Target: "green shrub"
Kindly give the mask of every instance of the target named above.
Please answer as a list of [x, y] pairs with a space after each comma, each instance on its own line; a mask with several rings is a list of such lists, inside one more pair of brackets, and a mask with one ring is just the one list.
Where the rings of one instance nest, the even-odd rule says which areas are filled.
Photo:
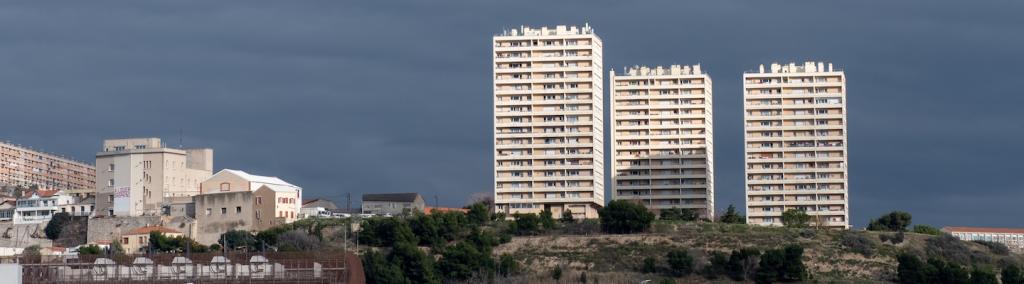
[[641, 272], [646, 273], [655, 273], [657, 272], [657, 268], [656, 259], [652, 257], [647, 257], [643, 259], [643, 263], [641, 267]]
[[781, 219], [784, 226], [791, 228], [804, 228], [808, 227], [811, 218], [804, 210], [790, 209], [782, 213]]
[[642, 205], [638, 203], [626, 200], [613, 200], [605, 207], [598, 210], [602, 230], [609, 233], [624, 234], [642, 232], [646, 230], [654, 219], [654, 215], [650, 212]]
[[719, 222], [729, 224], [742, 224], [746, 223], [745, 216], [739, 214], [731, 203], [727, 208], [726, 212], [719, 217]]
[[557, 282], [562, 276], [562, 271], [561, 266], [557, 266], [553, 269], [552, 274], [552, 279], [556, 280]]
[[751, 248], [744, 248], [744, 249], [732, 251], [727, 266], [727, 273], [730, 279], [737, 281], [743, 281], [747, 279], [752, 278], [754, 270], [758, 263], [761, 253], [759, 250]]
[[684, 276], [692, 273], [693, 269], [693, 258], [687, 251], [683, 250], [673, 250], [668, 253], [666, 257], [670, 274], [677, 277]]
[[840, 240], [840, 243], [850, 251], [860, 254], [866, 257], [872, 257], [878, 253], [878, 244], [871, 238], [859, 233], [850, 231], [845, 231], [839, 236]]
[[921, 234], [936, 235], [936, 236], [941, 235], [944, 233], [940, 230], [936, 228], [926, 225], [915, 225], [912, 229], [913, 232]]
[[659, 219], [664, 220], [695, 221], [699, 219], [699, 215], [697, 211], [693, 209], [685, 208], [672, 208], [668, 209], [661, 209]]
[[899, 211], [894, 211], [871, 221], [866, 229], [873, 231], [905, 231], [907, 226], [911, 224], [912, 217], [910, 213]]
[[1003, 268], [1001, 272], [1002, 284], [1024, 284], [1024, 273], [1021, 268], [1016, 265], [1010, 264]]
[[982, 245], [986, 247], [993, 253], [997, 255], [1010, 255], [1010, 250], [1006, 245], [1002, 243], [989, 241], [980, 240], [976, 240], [972, 242], [974, 242]]
[[62, 233], [64, 227], [68, 226], [71, 221], [71, 216], [67, 213], [60, 212], [62, 213], [55, 213], [48, 222], [44, 229], [44, 231], [46, 238], [51, 240], [55, 240], [60, 237], [61, 231]]

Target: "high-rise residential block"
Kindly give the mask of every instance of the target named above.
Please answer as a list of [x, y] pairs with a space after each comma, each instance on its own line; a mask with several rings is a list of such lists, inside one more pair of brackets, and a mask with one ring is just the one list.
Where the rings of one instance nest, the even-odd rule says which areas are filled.
[[744, 99], [747, 223], [752, 224], [781, 225], [782, 212], [792, 209], [802, 210], [812, 217], [812, 225], [839, 228], [849, 228], [849, 222], [846, 97], [846, 80], [844, 72], [833, 67], [831, 63], [807, 62], [803, 64], [790, 63], [786, 65], [772, 64], [744, 74]]
[[495, 206], [497, 211], [509, 214], [520, 213], [537, 213], [548, 209], [557, 217], [567, 209], [577, 218], [597, 218], [597, 211], [604, 203], [602, 42], [589, 25], [568, 27], [564, 26], [536, 28], [523, 27], [506, 31], [493, 37], [494, 127]]
[[0, 185], [7, 185], [28, 187], [35, 186], [45, 189], [67, 190], [93, 188], [95, 181], [95, 167], [92, 165], [55, 155], [0, 141]]
[[712, 119], [712, 84], [710, 76], [701, 70], [699, 65], [687, 66], [674, 65], [669, 67], [633, 67], [624, 69], [622, 75], [610, 70], [611, 121], [612, 173], [612, 199], [634, 200], [654, 211], [675, 208], [696, 210], [703, 217], [714, 218], [713, 136]]
[[104, 140], [103, 151], [96, 154], [97, 174], [95, 188], [97, 189], [96, 216], [134, 216], [162, 214], [172, 203], [184, 203], [191, 202], [191, 197], [200, 193], [200, 183], [212, 176], [213, 160], [213, 150], [208, 148], [198, 149], [178, 149], [166, 147], [159, 138], [137, 138]]

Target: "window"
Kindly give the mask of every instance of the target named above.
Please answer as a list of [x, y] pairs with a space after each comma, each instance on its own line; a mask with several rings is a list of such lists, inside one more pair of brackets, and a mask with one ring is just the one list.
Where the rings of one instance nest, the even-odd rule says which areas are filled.
[[237, 205], [235, 209], [236, 214], [241, 213], [242, 211], [242, 207], [238, 206]]
[[114, 179], [109, 179], [107, 185], [110, 186], [114, 186]]
[[111, 172], [115, 170], [115, 165], [113, 164], [109, 164], [108, 167], [108, 172]]
[[222, 207], [221, 210], [222, 215], [226, 214], [227, 213], [227, 209], [226, 207]]
[[108, 198], [108, 202], [113, 202], [114, 198], [114, 196], [113, 195], [109, 195]]
[[260, 211], [256, 211], [255, 213], [256, 219], [260, 219], [261, 217]]
[[129, 243], [129, 239], [128, 237], [124, 237], [123, 239], [122, 237], [122, 244], [127, 244]]
[[256, 204], [262, 204], [262, 197], [256, 197]]
[[230, 183], [224, 182], [219, 185], [220, 189], [220, 191], [230, 191]]
[[208, 208], [205, 210], [205, 214], [208, 216], [212, 214], [212, 209], [210, 208]]

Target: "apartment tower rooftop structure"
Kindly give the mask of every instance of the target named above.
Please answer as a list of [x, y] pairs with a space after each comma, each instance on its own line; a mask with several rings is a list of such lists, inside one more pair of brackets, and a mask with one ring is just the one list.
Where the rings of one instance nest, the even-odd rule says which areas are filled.
[[835, 228], [849, 228], [846, 87], [845, 72], [833, 67], [831, 63], [807, 62], [801, 65], [797, 63], [761, 65], [758, 70], [744, 73], [745, 162], [747, 218], [748, 224], [781, 225], [781, 216], [784, 211], [792, 209], [803, 210], [812, 217], [812, 225]]
[[494, 129], [495, 205], [496, 211], [508, 214], [521, 213], [537, 213], [548, 209], [557, 217], [567, 210], [577, 218], [597, 218], [597, 211], [604, 203], [602, 42], [588, 24], [581, 27], [562, 26], [537, 28], [523, 27], [507, 30], [493, 37]]
[[194, 149], [179, 149], [167, 147], [159, 138], [133, 138], [104, 140], [102, 151], [96, 154], [97, 173], [96, 190], [96, 216], [130, 216], [159, 215], [172, 203], [190, 202], [191, 197], [200, 193], [200, 183], [212, 175], [213, 161], [213, 150], [208, 148]]
[[713, 132], [712, 121], [712, 82], [710, 76], [697, 65], [687, 66], [673, 65], [669, 67], [645, 67], [637, 66], [624, 69], [621, 75], [610, 70], [610, 81], [612, 142], [612, 198], [640, 202], [653, 211], [675, 208], [693, 209], [703, 217], [714, 218]]
[[0, 142], [0, 185], [7, 185], [27, 187], [35, 186], [53, 189], [64, 190], [92, 188], [95, 184], [96, 172], [93, 165], [56, 155], [35, 150], [6, 142]]

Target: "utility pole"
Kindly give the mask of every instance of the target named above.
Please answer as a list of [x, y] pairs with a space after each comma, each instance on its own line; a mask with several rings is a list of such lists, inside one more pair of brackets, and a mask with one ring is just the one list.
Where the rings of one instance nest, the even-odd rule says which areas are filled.
[[352, 213], [351, 208], [351, 192], [347, 193], [346, 194], [347, 201], [346, 206], [346, 212], [344, 213]]
[[439, 206], [438, 195], [436, 194], [434, 195], [435, 203], [435, 208], [438, 208]]

